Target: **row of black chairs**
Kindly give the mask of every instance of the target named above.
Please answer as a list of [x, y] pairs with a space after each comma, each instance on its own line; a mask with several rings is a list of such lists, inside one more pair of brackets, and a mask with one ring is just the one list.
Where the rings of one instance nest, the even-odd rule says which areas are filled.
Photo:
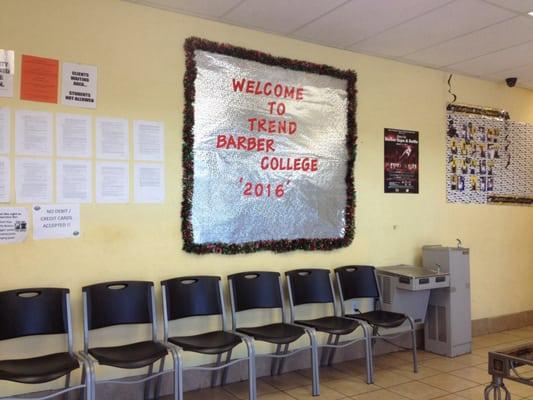
[[[151, 391], [159, 399], [160, 377], [169, 371], [164, 371], [164, 360], [170, 353], [173, 363], [174, 399], [183, 400], [183, 370], [196, 369], [212, 371], [212, 385], [216, 385], [219, 378], [218, 371], [222, 370], [221, 384], [225, 384], [228, 367], [240, 362], [248, 362], [249, 399], [256, 399], [255, 358], [261, 356], [273, 357], [271, 375], [283, 373], [283, 359], [305, 350], [310, 350], [312, 370], [312, 395], [319, 396], [319, 370], [318, 347], [323, 347], [322, 364], [331, 364], [335, 349], [363, 341], [366, 359], [367, 383], [373, 383], [373, 345], [376, 339], [383, 338], [392, 339], [399, 334], [385, 335], [378, 329], [398, 327], [408, 321], [411, 329], [414, 372], [417, 372], [415, 323], [409, 316], [380, 310], [381, 298], [374, 268], [369, 266], [348, 266], [335, 269], [341, 305], [339, 316], [330, 270], [324, 269], [300, 269], [286, 272], [290, 309], [290, 320], [286, 319], [283, 291], [279, 272], [244, 272], [228, 276], [232, 321], [232, 329], [227, 331], [223, 292], [220, 277], [212, 276], [179, 277], [161, 282], [162, 288], [164, 340], [158, 341], [154, 288], [153, 282], [135, 281], [109, 282], [83, 287], [84, 349], [78, 353], [73, 351], [69, 295], [69, 289], [44, 288], [13, 290], [0, 293], [0, 340], [43, 334], [67, 334], [67, 351], [33, 358], [0, 361], [0, 379], [30, 384], [47, 382], [66, 376], [65, 388], [38, 399], [43, 400], [81, 389], [88, 400], [94, 400], [96, 391], [95, 364], [130, 369], [148, 367], [148, 373], [140, 379], [106, 382], [129, 383], [145, 383], [145, 399], [149, 398]], [[97, 329], [126, 324], [151, 324], [151, 340], [110, 347], [91, 347], [90, 332]], [[169, 327], [169, 321], [196, 316], [213, 316], [220, 315], [220, 329], [189, 336], [174, 336]], [[281, 321], [246, 328], [238, 323], [238, 313], [255, 309], [281, 309]], [[305, 304], [330, 303], [333, 311], [326, 316], [309, 320], [297, 319], [297, 307]], [[217, 356], [213, 366], [183, 367], [182, 351], [188, 351]], [[374, 311], [362, 312], [346, 309], [346, 300], [372, 298], [375, 303]], [[277, 345], [273, 354], [255, 355], [254, 340]], [[232, 359], [232, 350], [243, 342], [247, 348], [247, 357]], [[70, 386], [70, 374], [82, 365], [81, 385]], [[290, 351], [288, 346], [306, 334], [310, 345]], [[363, 332], [362, 337], [340, 343], [340, 337], [351, 334], [360, 327]], [[316, 331], [328, 334], [327, 343], [318, 345]], [[159, 362], [159, 372], [154, 372], [155, 364]], [[155, 380], [153, 391], [150, 384]]]

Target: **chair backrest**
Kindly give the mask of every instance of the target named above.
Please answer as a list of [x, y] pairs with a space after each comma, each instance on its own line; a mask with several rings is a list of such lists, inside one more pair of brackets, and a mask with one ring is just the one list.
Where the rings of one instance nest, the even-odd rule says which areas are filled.
[[69, 351], [71, 347], [70, 326], [69, 289], [57, 288], [32, 288], [28, 289], [20, 289], [0, 292], [0, 340], [11, 339], [25, 336], [53, 334], [68, 334], [69, 338]]
[[142, 324], [154, 322], [154, 314], [153, 283], [145, 281], [117, 281], [111, 282], [101, 283], [83, 287], [84, 301], [84, 318], [86, 322], [86, 328], [90, 330], [102, 328], [115, 325], [130, 324]]
[[166, 302], [166, 308], [165, 317], [169, 320], [173, 320], [187, 317], [196, 316], [218, 315], [223, 313], [223, 306], [221, 298], [220, 285], [221, 278], [217, 276], [190, 276], [188, 277], [182, 277], [166, 280], [161, 282], [163, 292]]
[[334, 303], [334, 295], [332, 289], [330, 278], [330, 271], [327, 269], [296, 269], [285, 273], [288, 279], [288, 283], [292, 305], [296, 305], [315, 303]]
[[353, 265], [349, 266], [344, 266], [335, 269], [339, 286], [340, 295], [342, 300], [347, 300], [361, 298], [369, 298], [380, 299], [380, 294], [375, 275], [375, 268], [372, 266]]
[[232, 309], [236, 312], [260, 308], [283, 308], [283, 303], [280, 282], [280, 274], [277, 272], [271, 272], [253, 271], [234, 274], [228, 276], [229, 285], [232, 296]]

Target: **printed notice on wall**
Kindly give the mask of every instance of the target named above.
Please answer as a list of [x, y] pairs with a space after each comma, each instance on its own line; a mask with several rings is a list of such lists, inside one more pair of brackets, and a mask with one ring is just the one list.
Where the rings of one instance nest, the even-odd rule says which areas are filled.
[[88, 203], [92, 201], [92, 162], [83, 160], [57, 160], [56, 165], [56, 175], [57, 203]]
[[97, 66], [79, 64], [63, 62], [62, 65], [62, 104], [72, 106], [87, 108], [96, 108], [97, 78]]
[[0, 154], [6, 154], [10, 152], [10, 109], [6, 107], [0, 107]]
[[0, 49], [0, 97], [13, 97], [13, 80], [15, 67], [14, 62], [14, 50], [8, 50]]
[[20, 243], [24, 242], [27, 236], [28, 224], [28, 209], [21, 207], [0, 207], [0, 245], [3, 244]]
[[57, 103], [58, 89], [58, 76], [59, 64], [58, 60], [26, 55], [22, 55], [21, 78], [21, 90], [20, 95], [22, 100], [26, 100], [53, 103]]
[[164, 168], [163, 164], [135, 163], [134, 170], [134, 197], [136, 203], [163, 203], [165, 198], [164, 175]]
[[48, 112], [26, 111], [20, 110], [16, 112], [15, 122], [16, 138], [16, 153], [21, 155], [44, 156], [52, 156], [52, 114]]
[[52, 201], [52, 169], [51, 160], [24, 158], [17, 158], [15, 161], [15, 183], [16, 199], [17, 203], [25, 203], [48, 202]]
[[418, 173], [419, 169], [418, 152], [419, 141], [418, 136], [418, 132], [398, 129], [390, 129], [386, 128], [384, 131], [384, 148], [385, 152], [384, 177], [384, 189], [385, 193], [419, 193], [419, 177]]
[[164, 155], [164, 127], [162, 122], [154, 121], [146, 121], [136, 120], [134, 123], [134, 156], [135, 160], [152, 161], [163, 161]]
[[78, 238], [80, 235], [80, 210], [79, 205], [33, 205], [33, 236], [34, 240], [49, 239]]
[[0, 156], [0, 202], [6, 203], [10, 201], [10, 159], [7, 157]]
[[129, 164], [122, 162], [111, 163], [97, 162], [96, 165], [96, 203], [127, 203], [129, 200]]
[[96, 118], [96, 157], [102, 159], [108, 159], [125, 160], [129, 159], [128, 120], [126, 119], [114, 118]]
[[81, 157], [88, 158], [92, 156], [92, 125], [90, 116], [57, 113], [56, 118], [56, 139], [57, 155], [61, 157]]

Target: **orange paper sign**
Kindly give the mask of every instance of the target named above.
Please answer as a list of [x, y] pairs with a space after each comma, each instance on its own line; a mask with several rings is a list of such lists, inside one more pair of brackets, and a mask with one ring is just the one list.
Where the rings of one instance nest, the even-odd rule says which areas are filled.
[[21, 78], [21, 99], [26, 100], [53, 103], [57, 103], [58, 95], [58, 74], [59, 64], [58, 60], [26, 55], [22, 55]]

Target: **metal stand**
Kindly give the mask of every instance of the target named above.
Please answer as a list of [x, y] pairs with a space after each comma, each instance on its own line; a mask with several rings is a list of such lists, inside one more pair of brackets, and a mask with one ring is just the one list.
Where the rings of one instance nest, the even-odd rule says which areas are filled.
[[505, 400], [511, 400], [511, 394], [503, 382], [503, 378], [498, 376], [493, 376], [492, 381], [484, 390], [484, 400], [490, 400], [490, 394], [492, 391], [494, 400], [502, 400], [502, 389], [505, 395]]

